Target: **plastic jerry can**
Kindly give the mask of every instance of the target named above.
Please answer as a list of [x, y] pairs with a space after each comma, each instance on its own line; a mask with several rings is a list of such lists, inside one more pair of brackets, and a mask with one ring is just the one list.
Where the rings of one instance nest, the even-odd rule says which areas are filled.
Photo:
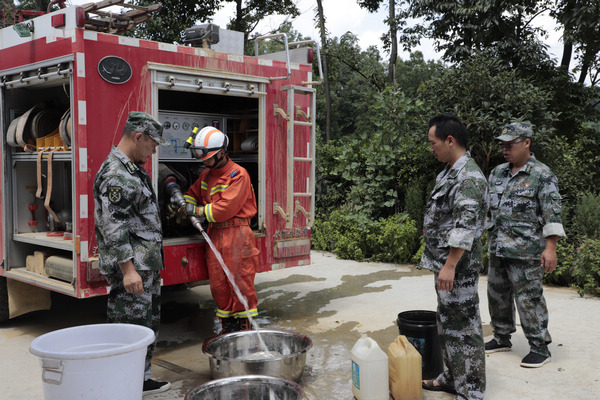
[[359, 400], [389, 400], [388, 358], [386, 354], [378, 345], [374, 340], [363, 334], [353, 347], [351, 352], [352, 356], [352, 391], [354, 396]]
[[389, 345], [387, 354], [389, 359], [389, 389], [394, 400], [422, 400], [422, 356], [404, 335], [399, 335], [394, 342]]

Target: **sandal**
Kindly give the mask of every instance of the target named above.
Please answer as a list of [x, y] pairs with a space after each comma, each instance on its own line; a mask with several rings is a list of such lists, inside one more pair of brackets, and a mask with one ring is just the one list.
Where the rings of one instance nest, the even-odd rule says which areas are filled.
[[[429, 380], [423, 380], [422, 383], [422, 388], [426, 390], [433, 391], [443, 391], [448, 393], [455, 394], [457, 393], [455, 389], [451, 387], [447, 386], [440, 385], [435, 379], [431, 379]], [[434, 382], [439, 384], [435, 386]]]

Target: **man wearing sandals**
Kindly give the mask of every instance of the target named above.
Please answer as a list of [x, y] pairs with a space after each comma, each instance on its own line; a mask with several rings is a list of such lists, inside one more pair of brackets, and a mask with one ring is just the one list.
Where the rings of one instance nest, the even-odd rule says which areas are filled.
[[479, 272], [482, 265], [482, 245], [480, 240], [484, 227], [489, 200], [487, 181], [467, 150], [468, 140], [467, 127], [453, 114], [443, 114], [430, 119], [428, 135], [430, 150], [439, 161], [447, 163], [446, 167], [437, 177], [435, 186], [429, 198], [424, 221], [425, 249], [419, 267], [433, 271], [438, 304], [437, 313], [437, 322], [445, 364], [447, 369], [434, 379], [423, 381], [423, 389], [456, 393], [458, 399], [479, 400], [485, 397], [485, 354], [481, 320], [479, 311], [478, 284]]

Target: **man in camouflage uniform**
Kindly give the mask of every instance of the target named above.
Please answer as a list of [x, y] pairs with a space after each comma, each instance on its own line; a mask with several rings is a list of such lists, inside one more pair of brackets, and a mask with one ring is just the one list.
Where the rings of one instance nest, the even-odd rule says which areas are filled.
[[540, 367], [551, 361], [548, 346], [552, 339], [548, 331], [548, 312], [543, 294], [542, 279], [545, 272], [550, 274], [557, 266], [556, 246], [558, 238], [566, 236], [561, 221], [561, 200], [556, 177], [547, 166], [536, 160], [530, 151], [532, 128], [529, 123], [513, 123], [507, 125], [496, 139], [500, 141], [504, 157], [508, 162], [498, 166], [490, 173], [489, 182], [491, 201], [489, 213], [488, 238], [490, 258], [488, 282], [488, 299], [494, 338], [485, 344], [487, 353], [510, 350], [512, 345], [510, 341], [511, 335], [515, 330], [515, 303], [524, 332], [529, 342], [530, 352], [521, 362], [522, 367]]
[[[95, 204], [95, 229], [99, 253], [100, 269], [111, 286], [107, 302], [107, 322], [136, 324], [151, 328], [158, 338], [160, 319], [160, 270], [164, 268], [161, 223], [157, 200], [150, 177], [142, 166], [155, 152], [158, 144], [166, 144], [162, 137], [162, 125], [147, 113], [131, 112], [128, 116], [119, 145], [113, 147], [96, 176], [93, 189]], [[156, 339], [147, 349], [143, 389], [145, 394], [157, 393], [170, 389], [170, 382], [158, 382], [151, 379], [151, 360], [155, 347]]]
[[481, 319], [479, 314], [478, 281], [482, 260], [482, 245], [480, 240], [484, 227], [489, 198], [486, 179], [466, 149], [468, 144], [468, 133], [464, 124], [452, 114], [443, 114], [429, 120], [429, 134], [430, 150], [438, 160], [447, 163], [446, 167], [437, 177], [435, 186], [429, 198], [424, 221], [425, 250], [419, 266], [433, 271], [438, 302], [437, 322], [446, 369], [435, 379], [423, 381], [423, 388], [428, 390], [445, 391], [457, 394], [457, 399], [483, 399], [485, 391], [485, 358]]

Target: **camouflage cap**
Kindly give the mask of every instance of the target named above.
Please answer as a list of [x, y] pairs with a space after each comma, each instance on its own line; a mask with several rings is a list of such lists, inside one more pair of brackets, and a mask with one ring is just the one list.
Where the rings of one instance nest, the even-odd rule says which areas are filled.
[[145, 134], [157, 142], [162, 145], [170, 145], [170, 143], [164, 140], [162, 136], [163, 128], [162, 124], [152, 117], [151, 115], [144, 112], [133, 111], [129, 113], [125, 126], [126, 129]]
[[503, 142], [508, 142], [516, 139], [520, 137], [528, 138], [532, 138], [533, 131], [531, 124], [524, 122], [520, 122], [516, 123], [511, 123], [506, 125], [503, 129], [501, 135], [494, 139]]

